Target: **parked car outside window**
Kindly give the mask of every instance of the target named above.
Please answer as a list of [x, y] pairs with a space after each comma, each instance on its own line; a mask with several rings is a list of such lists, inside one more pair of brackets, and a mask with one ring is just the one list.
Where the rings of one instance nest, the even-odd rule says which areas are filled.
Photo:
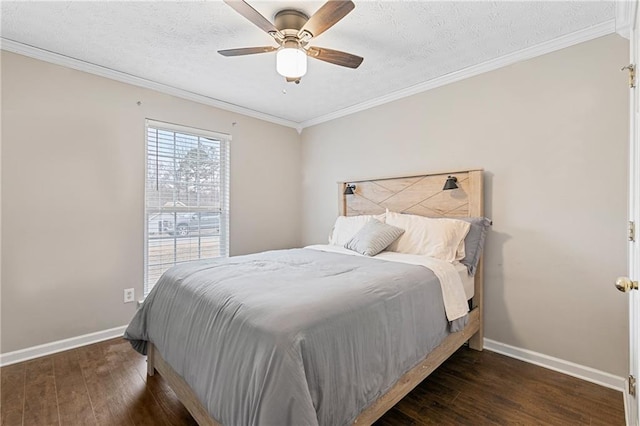
[[149, 218], [148, 230], [149, 234], [155, 234], [160, 235], [164, 233], [174, 236], [187, 236], [191, 233], [203, 230], [208, 230], [214, 234], [219, 234], [220, 226], [220, 213], [216, 212], [195, 212], [193, 213], [161, 213], [153, 215]]

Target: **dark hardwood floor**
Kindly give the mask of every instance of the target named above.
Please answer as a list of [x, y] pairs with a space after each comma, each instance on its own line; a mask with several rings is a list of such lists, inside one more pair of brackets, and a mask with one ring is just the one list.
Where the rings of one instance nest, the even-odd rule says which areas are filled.
[[[376, 423], [380, 426], [437, 424], [442, 425], [478, 425], [487, 424], [624, 425], [622, 393], [487, 351], [479, 352], [462, 348], [404, 399]], [[147, 378], [145, 357], [138, 354], [122, 338], [104, 342], [1, 368], [1, 426], [71, 425], [195, 425], [193, 420], [160, 375]]]

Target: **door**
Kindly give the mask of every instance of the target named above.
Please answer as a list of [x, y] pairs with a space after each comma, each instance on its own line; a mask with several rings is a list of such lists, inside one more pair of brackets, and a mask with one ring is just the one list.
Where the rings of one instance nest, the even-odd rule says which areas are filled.
[[[640, 293], [637, 289], [640, 278], [640, 251], [636, 229], [640, 223], [640, 117], [640, 90], [637, 86], [637, 77], [630, 91], [630, 131], [629, 154], [629, 222], [628, 263], [628, 277], [619, 278], [616, 284], [619, 289], [628, 292], [629, 302], [629, 347], [630, 375], [628, 384], [625, 394], [626, 417], [628, 426], [639, 426], [640, 400], [637, 390], [638, 386], [634, 382], [639, 377], [640, 369], [639, 347], [640, 341]], [[638, 0], [634, 0], [631, 15], [630, 50], [630, 63], [635, 65], [631, 71], [637, 71], [638, 58], [640, 58], [640, 26]]]

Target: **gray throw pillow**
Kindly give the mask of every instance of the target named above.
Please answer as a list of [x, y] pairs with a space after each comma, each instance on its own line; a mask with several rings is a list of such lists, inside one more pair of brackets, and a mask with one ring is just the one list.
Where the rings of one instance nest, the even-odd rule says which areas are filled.
[[458, 217], [454, 218], [457, 219], [469, 222], [471, 225], [467, 235], [465, 238], [465, 258], [460, 261], [463, 264], [468, 267], [467, 268], [469, 275], [474, 275], [482, 252], [488, 228], [492, 225], [492, 221], [490, 219], [483, 217]]
[[344, 247], [367, 256], [374, 256], [385, 249], [404, 233], [403, 229], [383, 223], [375, 219], [368, 222], [346, 243]]

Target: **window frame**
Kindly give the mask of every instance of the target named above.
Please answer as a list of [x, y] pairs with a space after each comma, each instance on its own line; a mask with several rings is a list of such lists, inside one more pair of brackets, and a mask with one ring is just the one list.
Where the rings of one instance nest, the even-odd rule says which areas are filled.
[[220, 167], [221, 185], [220, 208], [219, 241], [220, 257], [229, 257], [229, 243], [230, 169], [230, 144], [233, 137], [229, 134], [212, 131], [194, 127], [181, 125], [150, 119], [145, 119], [144, 134], [144, 170], [143, 191], [144, 195], [143, 220], [144, 237], [143, 270], [143, 297], [147, 296], [155, 284], [147, 283], [149, 264], [148, 254], [149, 240], [147, 182], [149, 170], [149, 148], [148, 133], [150, 128], [176, 133], [180, 133], [198, 137], [210, 138], [220, 142]]

